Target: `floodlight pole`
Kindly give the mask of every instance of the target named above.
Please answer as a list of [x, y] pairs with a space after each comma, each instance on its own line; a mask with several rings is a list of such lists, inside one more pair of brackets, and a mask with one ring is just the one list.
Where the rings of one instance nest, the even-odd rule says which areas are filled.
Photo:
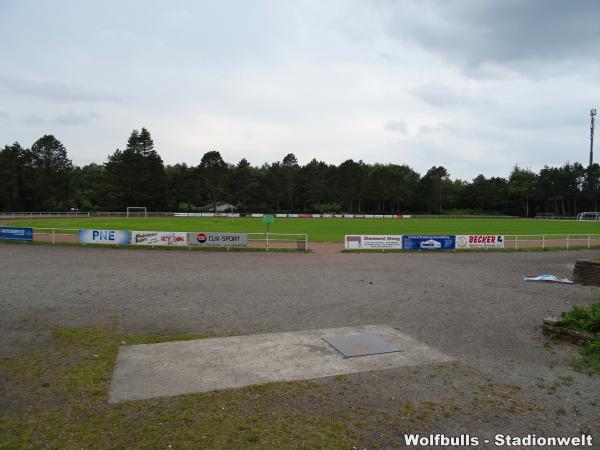
[[590, 126], [590, 149], [589, 162], [589, 166], [591, 167], [593, 163], [593, 143], [594, 139], [595, 123], [596, 110], [595, 108], [590, 110], [591, 123]]

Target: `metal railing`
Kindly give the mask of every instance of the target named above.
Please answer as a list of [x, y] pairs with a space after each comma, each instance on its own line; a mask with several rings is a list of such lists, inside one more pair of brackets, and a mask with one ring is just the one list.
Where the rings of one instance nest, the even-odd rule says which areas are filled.
[[577, 216], [569, 216], [549, 215], [541, 215], [539, 214], [534, 217], [534, 219], [539, 220], [577, 220]]
[[[263, 245], [266, 251], [278, 248], [294, 248], [308, 252], [308, 234], [286, 233], [243, 233], [248, 235], [248, 241], [262, 245], [256, 245], [259, 249]], [[55, 228], [33, 227], [34, 239], [38, 236], [44, 236], [41, 240], [54, 244], [62, 242], [79, 242], [79, 231], [85, 229], [73, 228]], [[196, 233], [199, 231], [172, 231], [182, 233]], [[187, 247], [189, 249], [193, 246], [188, 243]], [[172, 232], [170, 231], [164, 231], [165, 233]]]
[[[587, 234], [554, 234], [504, 235], [504, 249], [519, 249], [536, 248], [540, 249], [553, 248], [562, 248], [567, 249], [600, 247], [600, 233], [596, 234], [589, 233]], [[308, 251], [308, 235], [297, 233], [245, 233], [248, 237], [248, 241], [260, 247], [264, 246], [267, 251], [276, 248], [294, 248], [301, 250]], [[43, 236], [42, 240], [53, 244], [61, 242], [79, 242], [79, 228], [53, 228], [33, 227], [34, 239], [38, 236]], [[198, 231], [178, 231], [185, 233], [194, 233]]]
[[297, 249], [303, 249], [306, 253], [308, 250], [308, 234], [280, 233], [247, 233], [249, 242], [264, 242], [267, 253], [274, 244], [277, 245], [283, 243], [295, 243]]
[[78, 212], [64, 211], [62, 212], [0, 212], [0, 219], [24, 218], [40, 218], [63, 217], [90, 217], [90, 212]]
[[46, 228], [32, 227], [33, 231], [34, 240], [36, 240], [36, 235], [40, 236], [48, 236], [48, 239], [42, 239], [43, 241], [47, 241], [53, 244], [57, 243], [59, 241], [65, 242], [65, 240], [61, 238], [64, 236], [77, 236], [77, 242], [78, 238], [80, 229], [68, 228]]
[[504, 235], [505, 241], [505, 248], [521, 249], [526, 248], [559, 248], [564, 247], [565, 249], [576, 248], [590, 248], [593, 246], [600, 246], [600, 234], [540, 234], [536, 235]]
[[128, 213], [124, 211], [63, 211], [61, 212], [0, 212], [0, 218], [39, 217], [37, 218], [56, 217], [196, 217], [228, 217], [257, 218], [266, 215], [273, 215], [279, 218], [333, 218], [337, 219], [344, 218], [369, 219], [406, 219], [410, 218], [417, 219], [516, 219], [520, 218], [516, 216], [498, 215], [442, 215], [383, 213], [283, 213], [269, 212], [261, 213], [239, 212], [230, 212], [226, 211], [214, 213], [208, 212], [147, 211], [146, 213]]

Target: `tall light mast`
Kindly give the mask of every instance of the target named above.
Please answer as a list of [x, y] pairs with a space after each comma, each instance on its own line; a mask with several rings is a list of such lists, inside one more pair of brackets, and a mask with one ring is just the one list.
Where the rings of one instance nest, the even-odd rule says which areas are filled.
[[595, 108], [590, 110], [591, 123], [590, 126], [590, 149], [589, 162], [589, 166], [591, 167], [593, 163], [593, 146], [594, 138], [595, 122], [596, 110]]

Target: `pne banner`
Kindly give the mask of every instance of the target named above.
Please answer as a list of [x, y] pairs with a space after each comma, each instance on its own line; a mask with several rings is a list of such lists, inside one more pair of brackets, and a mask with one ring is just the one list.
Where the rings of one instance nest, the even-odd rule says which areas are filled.
[[129, 244], [130, 240], [130, 235], [129, 231], [119, 230], [80, 230], [79, 235], [80, 243], [87, 244], [102, 244], [125, 245]]
[[441, 236], [429, 235], [405, 235], [403, 238], [403, 249], [406, 250], [454, 250], [456, 247], [456, 240], [454, 235]]
[[33, 240], [33, 229], [25, 227], [0, 227], [0, 239], [9, 240]]

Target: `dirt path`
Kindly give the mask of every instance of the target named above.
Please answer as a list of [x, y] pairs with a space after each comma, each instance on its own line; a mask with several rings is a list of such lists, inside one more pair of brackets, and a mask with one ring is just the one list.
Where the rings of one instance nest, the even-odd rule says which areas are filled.
[[[398, 438], [410, 425], [406, 420], [417, 409], [413, 429], [422, 432], [481, 435], [488, 438], [496, 433], [562, 435], [591, 432], [596, 440], [600, 428], [600, 379], [575, 372], [568, 366], [576, 351], [571, 346], [550, 344], [539, 330], [542, 318], [597, 299], [599, 288], [575, 285], [544, 285], [521, 282], [522, 275], [540, 273], [569, 276], [576, 258], [599, 258], [600, 251], [556, 252], [334, 254], [247, 253], [164, 251], [145, 252], [54, 246], [0, 245], [0, 260], [9, 261], [0, 272], [1, 297], [0, 308], [0, 356], [8, 356], [39, 349], [47, 340], [54, 325], [75, 326], [106, 325], [131, 333], [243, 335], [377, 324], [387, 325], [458, 360], [455, 366], [425, 366], [360, 373], [317, 383], [342, 387], [320, 393], [313, 386], [299, 396], [274, 395], [274, 411], [279, 411], [284, 403], [314, 413], [306, 403], [312, 394], [327, 401], [326, 417], [330, 417], [330, 407], [355, 414], [356, 432], [365, 440], [371, 440], [383, 448], [401, 448]], [[387, 423], [385, 417], [398, 419]]]

